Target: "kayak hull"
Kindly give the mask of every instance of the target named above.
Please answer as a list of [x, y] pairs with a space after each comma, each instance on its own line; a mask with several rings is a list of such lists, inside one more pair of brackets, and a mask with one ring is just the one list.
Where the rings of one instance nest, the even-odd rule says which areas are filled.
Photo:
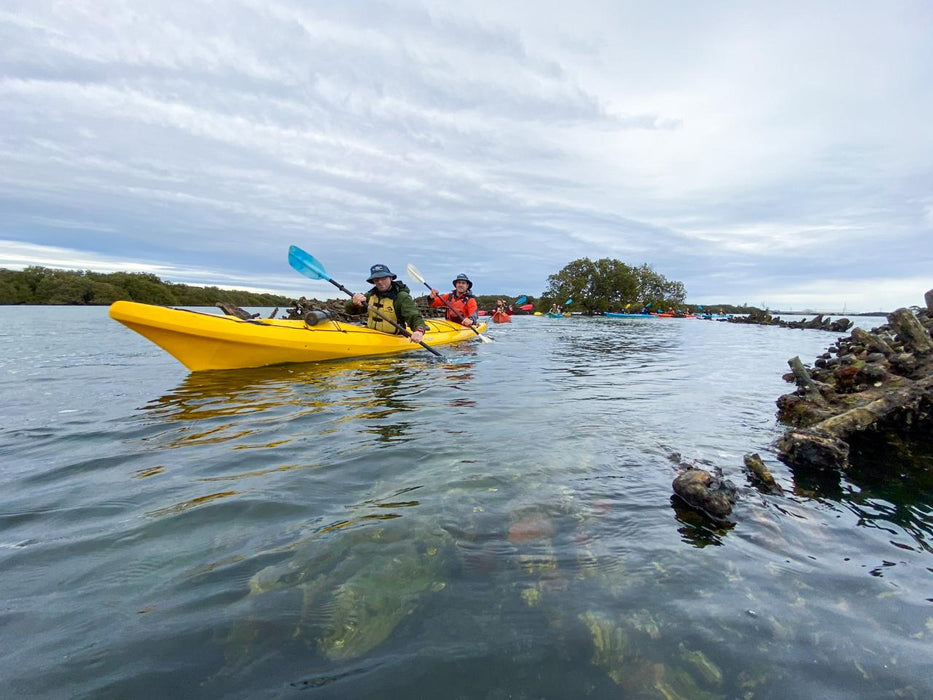
[[604, 311], [604, 316], [611, 318], [644, 318], [648, 319], [656, 317], [652, 314], [648, 313], [643, 314], [637, 313], [606, 312], [605, 312]]
[[[119, 300], [110, 306], [110, 316], [165, 350], [191, 371], [239, 369], [291, 363], [302, 363], [359, 357], [388, 355], [424, 349], [404, 336], [387, 334], [357, 325], [328, 321], [309, 327], [303, 320], [259, 319], [242, 320], [236, 317], [170, 308]], [[444, 320], [434, 319], [426, 322], [429, 327], [422, 341], [429, 346], [444, 345], [477, 338], [473, 330]], [[484, 322], [475, 328], [479, 333], [487, 328]]]
[[511, 317], [508, 313], [500, 312], [494, 312], [491, 318], [494, 323], [511, 323]]

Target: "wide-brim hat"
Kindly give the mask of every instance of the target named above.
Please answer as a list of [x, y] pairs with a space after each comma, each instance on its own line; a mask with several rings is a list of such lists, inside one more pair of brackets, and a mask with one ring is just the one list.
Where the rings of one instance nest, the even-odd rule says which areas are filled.
[[376, 264], [371, 267], [369, 279], [367, 277], [367, 283], [373, 283], [376, 278], [389, 277], [393, 280], [397, 279], [397, 275], [393, 274], [387, 266], [382, 264]]
[[473, 283], [469, 279], [466, 274], [460, 272], [452, 282], [453, 285], [456, 286], [456, 282], [461, 281], [466, 281], [468, 284], [468, 289], [472, 289]]

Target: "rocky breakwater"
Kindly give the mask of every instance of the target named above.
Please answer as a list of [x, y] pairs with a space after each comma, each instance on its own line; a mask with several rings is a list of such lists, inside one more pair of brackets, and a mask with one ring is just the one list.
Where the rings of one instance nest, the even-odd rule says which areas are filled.
[[847, 318], [839, 318], [834, 321], [821, 314], [816, 315], [812, 320], [786, 321], [777, 316], [773, 316], [767, 311], [755, 309], [743, 316], [733, 316], [726, 319], [730, 323], [765, 325], [770, 325], [788, 328], [823, 330], [832, 332], [843, 333], [853, 326], [853, 322]]
[[[915, 312], [901, 308], [888, 315], [888, 323], [869, 332], [855, 327], [849, 336], [840, 338], [808, 368], [796, 356], [787, 362], [792, 370], [784, 378], [797, 384], [796, 390], [777, 399], [779, 421], [790, 428], [777, 442], [778, 458], [799, 473], [853, 472], [851, 467], [868, 465], [870, 472], [896, 464], [903, 454], [911, 458], [917, 445], [928, 453], [933, 447], [933, 289], [925, 294], [926, 308]], [[679, 471], [672, 485], [677, 498], [717, 523], [727, 523], [739, 490], [716, 469], [708, 471], [680, 460], [680, 455], [671, 455]], [[750, 484], [760, 492], [780, 496], [784, 492], [758, 454], [746, 454], [743, 461]]]
[[869, 332], [856, 327], [848, 337], [841, 338], [808, 369], [797, 356], [788, 361], [791, 371], [784, 378], [796, 383], [796, 390], [777, 399], [779, 421], [791, 429], [777, 441], [778, 459], [793, 467], [819, 470], [834, 469], [847, 470], [853, 458], [862, 453], [886, 453], [912, 441], [919, 441], [928, 446], [933, 434], [933, 289], [925, 294], [926, 308], [915, 312], [902, 307], [888, 315], [888, 323]]

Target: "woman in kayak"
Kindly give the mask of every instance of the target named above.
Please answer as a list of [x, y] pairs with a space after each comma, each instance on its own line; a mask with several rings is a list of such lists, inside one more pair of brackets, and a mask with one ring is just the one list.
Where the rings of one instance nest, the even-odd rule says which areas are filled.
[[376, 314], [374, 310], [378, 310], [381, 315], [402, 326], [407, 326], [411, 331], [411, 342], [421, 342], [427, 326], [414, 301], [407, 286], [403, 282], [397, 281], [397, 276], [391, 272], [387, 266], [382, 264], [376, 264], [371, 267], [368, 282], [374, 285], [366, 294], [355, 293], [347, 306], [347, 313], [358, 314], [368, 308], [367, 327], [391, 334], [400, 333], [395, 327]]
[[472, 326], [478, 321], [478, 306], [475, 298], [471, 291], [472, 283], [465, 273], [461, 273], [452, 282], [454, 289], [449, 293], [442, 295], [437, 290], [432, 288], [430, 294], [432, 307], [447, 306], [446, 315], [447, 320], [458, 322], [465, 326]]

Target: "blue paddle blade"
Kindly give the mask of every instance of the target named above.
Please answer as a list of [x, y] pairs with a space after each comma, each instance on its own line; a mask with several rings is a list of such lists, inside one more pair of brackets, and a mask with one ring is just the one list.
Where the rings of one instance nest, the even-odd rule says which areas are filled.
[[311, 255], [297, 246], [292, 245], [289, 249], [288, 256], [289, 263], [293, 269], [306, 276], [313, 279], [328, 279], [327, 274], [322, 264]]
[[565, 306], [571, 304], [572, 302], [572, 298], [568, 298], [566, 302], [564, 302], [564, 304]]
[[514, 303], [515, 306], [523, 304], [527, 301], [527, 297], [525, 296], [520, 296]]

